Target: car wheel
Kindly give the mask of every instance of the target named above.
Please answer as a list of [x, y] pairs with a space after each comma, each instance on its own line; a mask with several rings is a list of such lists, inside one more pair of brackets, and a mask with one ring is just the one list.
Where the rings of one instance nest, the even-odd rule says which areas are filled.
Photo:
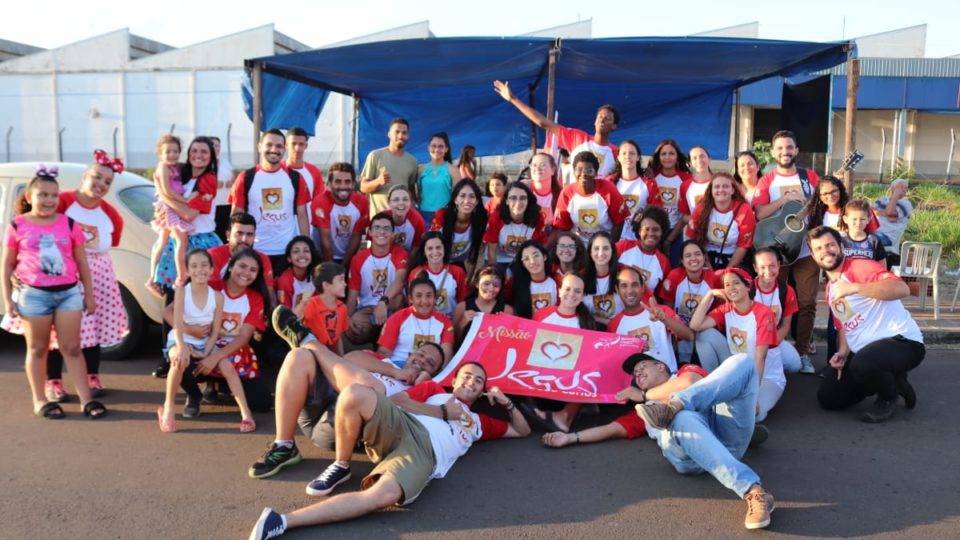
[[122, 285], [119, 285], [123, 304], [127, 318], [129, 332], [119, 344], [109, 347], [102, 347], [102, 358], [106, 360], [123, 360], [130, 356], [133, 351], [139, 344], [143, 335], [145, 324], [145, 318], [144, 314], [133, 295]]

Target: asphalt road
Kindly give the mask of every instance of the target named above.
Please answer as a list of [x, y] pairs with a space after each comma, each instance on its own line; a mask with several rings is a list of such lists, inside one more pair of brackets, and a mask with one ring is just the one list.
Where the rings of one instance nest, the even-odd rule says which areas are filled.
[[[815, 405], [816, 376], [790, 376], [786, 393], [767, 421], [772, 436], [765, 446], [748, 452], [746, 459], [778, 500], [771, 527], [762, 533], [745, 531], [742, 524], [746, 505], [709, 476], [683, 477], [674, 472], [651, 440], [617, 441], [558, 450], [541, 447], [537, 438], [479, 443], [453, 467], [447, 478], [432, 483], [411, 507], [385, 511], [356, 521], [288, 533], [288, 538], [524, 538], [689, 538], [788, 537], [960, 538], [960, 467], [956, 459], [960, 436], [957, 352], [931, 349], [924, 363], [910, 376], [920, 398], [915, 411], [900, 409], [890, 423], [869, 426], [856, 420], [856, 412], [826, 413]], [[245, 538], [264, 505], [283, 511], [314, 502], [302, 489], [333, 457], [299, 438], [305, 461], [269, 480], [248, 480], [246, 471], [273, 438], [273, 415], [257, 415], [258, 432], [239, 434], [237, 408], [225, 405], [205, 406], [199, 420], [178, 420], [179, 433], [163, 434], [158, 431], [155, 410], [162, 400], [163, 382], [147, 376], [158, 358], [151, 338], [132, 361], [104, 363], [102, 376], [111, 393], [103, 400], [112, 409], [109, 417], [96, 422], [83, 419], [75, 399], [65, 407], [69, 417], [56, 423], [32, 417], [23, 361], [23, 341], [5, 334], [0, 337], [0, 446], [6, 467], [0, 478], [0, 538], [206, 538]], [[352, 479], [339, 490], [358, 489], [360, 477], [372, 467], [364, 456], [357, 455]], [[611, 416], [611, 412], [582, 419], [581, 426]]]

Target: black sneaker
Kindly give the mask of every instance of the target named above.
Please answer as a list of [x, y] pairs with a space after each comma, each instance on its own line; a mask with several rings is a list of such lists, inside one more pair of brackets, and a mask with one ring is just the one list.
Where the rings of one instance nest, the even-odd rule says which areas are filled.
[[351, 469], [339, 466], [335, 461], [323, 471], [324, 472], [314, 480], [310, 482], [306, 488], [307, 495], [321, 496], [325, 496], [334, 490], [336, 486], [350, 479], [351, 475]]
[[893, 416], [896, 402], [896, 400], [885, 400], [878, 398], [872, 407], [862, 414], [860, 418], [863, 422], [870, 423], [881, 423], [887, 421]]
[[282, 515], [276, 512], [271, 507], [265, 507], [249, 537], [249, 540], [267, 540], [281, 536], [285, 531], [286, 525]]
[[170, 368], [170, 364], [165, 360], [161, 360], [161, 362], [156, 366], [151, 375], [156, 378], [165, 379], [167, 375]]
[[749, 447], [753, 448], [761, 445], [768, 439], [769, 435], [769, 430], [762, 424], [755, 424], [754, 428], [749, 445]]
[[295, 443], [290, 447], [282, 446], [275, 443], [271, 443], [261, 460], [252, 465], [248, 471], [248, 477], [256, 479], [268, 478], [278, 473], [282, 468], [298, 464], [302, 461], [302, 456], [299, 452]]
[[195, 418], [200, 416], [200, 410], [201, 398], [194, 397], [188, 396], [186, 403], [183, 409], [182, 414], [184, 418]]
[[906, 374], [895, 376], [895, 381], [898, 395], [903, 398], [907, 409], [914, 409], [916, 405], [917, 399], [916, 393], [912, 385], [908, 382]]
[[281, 305], [276, 308], [272, 314], [272, 325], [277, 335], [286, 341], [292, 349], [298, 348], [302, 340], [310, 333], [309, 329], [304, 326], [293, 311], [286, 307]]
[[214, 383], [210, 381], [204, 388], [202, 392], [201, 403], [206, 404], [217, 404], [217, 391]]

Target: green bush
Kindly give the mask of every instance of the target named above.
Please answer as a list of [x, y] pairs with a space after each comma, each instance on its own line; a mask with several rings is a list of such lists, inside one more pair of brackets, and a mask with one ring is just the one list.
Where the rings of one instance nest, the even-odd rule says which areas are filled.
[[[940, 267], [954, 271], [960, 263], [960, 219], [957, 219], [957, 214], [960, 210], [960, 187], [929, 183], [915, 183], [910, 189], [908, 197], [914, 206], [915, 210], [910, 219], [908, 227], [904, 234], [903, 240], [937, 242], [942, 243], [944, 262]], [[854, 186], [854, 196], [865, 198], [872, 201], [886, 194], [888, 186], [871, 183], [862, 183]]]

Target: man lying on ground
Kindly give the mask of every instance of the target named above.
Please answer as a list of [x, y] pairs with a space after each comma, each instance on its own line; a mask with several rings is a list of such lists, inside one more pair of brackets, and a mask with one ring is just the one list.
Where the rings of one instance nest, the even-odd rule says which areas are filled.
[[487, 374], [480, 364], [468, 362], [459, 367], [450, 394], [434, 381], [426, 381], [389, 398], [368, 386], [353, 383], [341, 392], [337, 405], [336, 460], [329, 469], [336, 469], [330, 476], [325, 495], [350, 477], [350, 460], [358, 438], [364, 442], [368, 456], [376, 464], [372, 471], [361, 483], [361, 491], [337, 495], [323, 501], [283, 515], [268, 507], [263, 510], [249, 538], [263, 540], [279, 536], [289, 528], [330, 523], [356, 518], [393, 505], [405, 505], [413, 502], [432, 478], [443, 478], [458, 458], [467, 452], [476, 440], [523, 437], [529, 434], [530, 428], [513, 403], [495, 386], [486, 393], [489, 402], [505, 406], [511, 421], [506, 422], [472, 412], [470, 408], [484, 393]]

